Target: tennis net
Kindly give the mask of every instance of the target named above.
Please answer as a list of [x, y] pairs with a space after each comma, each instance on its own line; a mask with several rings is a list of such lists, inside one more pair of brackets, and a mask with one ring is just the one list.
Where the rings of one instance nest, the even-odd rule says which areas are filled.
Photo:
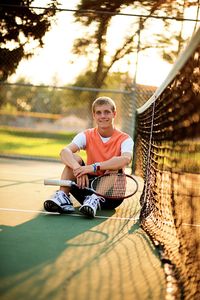
[[160, 251], [161, 256], [166, 273], [168, 299], [200, 299], [199, 273], [200, 249], [199, 245], [200, 229], [200, 28], [199, 28], [163, 83], [149, 100], [141, 107], [137, 111], [136, 163], [135, 173], [144, 178], [144, 189], [140, 200], [142, 208], [140, 216], [141, 226], [150, 236]]

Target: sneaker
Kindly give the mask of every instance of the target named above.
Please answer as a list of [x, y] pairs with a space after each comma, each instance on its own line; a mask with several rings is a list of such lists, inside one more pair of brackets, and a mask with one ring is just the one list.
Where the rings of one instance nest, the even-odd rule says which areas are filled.
[[44, 209], [49, 212], [70, 213], [71, 213], [75, 211], [75, 209], [73, 206], [69, 196], [64, 193], [63, 191], [59, 190], [60, 191], [56, 191], [52, 196], [52, 197], [44, 202]]
[[79, 211], [84, 214], [90, 217], [94, 218], [96, 214], [97, 209], [100, 209], [100, 201], [103, 202], [105, 202], [105, 199], [102, 197], [98, 196], [94, 194], [91, 195], [86, 197], [84, 201], [82, 206], [80, 207]]

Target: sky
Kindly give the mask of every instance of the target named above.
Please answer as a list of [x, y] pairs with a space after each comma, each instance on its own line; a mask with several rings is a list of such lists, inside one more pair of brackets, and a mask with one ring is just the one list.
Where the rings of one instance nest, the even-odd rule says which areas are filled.
[[[22, 77], [32, 84], [43, 84], [60, 86], [73, 84], [78, 74], [84, 73], [87, 68], [87, 60], [83, 57], [80, 58], [73, 61], [72, 48], [74, 39], [79, 36], [84, 36], [84, 29], [80, 27], [77, 23], [73, 23], [73, 17], [71, 12], [63, 12], [58, 14], [58, 19], [53, 27], [44, 37], [44, 48], [35, 48], [34, 56], [30, 59], [21, 61], [15, 74], [10, 77], [10, 81], [14, 82]], [[128, 62], [123, 60], [112, 69], [114, 71], [129, 71], [130, 76], [133, 78], [136, 72], [136, 82], [140, 84], [155, 86], [159, 86], [168, 74], [172, 67], [172, 65], [161, 59], [158, 53], [158, 49], [154, 47], [138, 55], [138, 62], [137, 73], [135, 67], [137, 58], [135, 54], [130, 57]], [[117, 45], [121, 36], [128, 30], [130, 30], [130, 17], [122, 16], [117, 16], [113, 21], [111, 28], [108, 32], [108, 37], [110, 53]], [[151, 32], [157, 33], [161, 32], [162, 28], [158, 19], [156, 23], [151, 21], [151, 30], [141, 35], [141, 39], [148, 35], [152, 34]], [[74, 9], [78, 0], [73, 0], [64, 2], [63, 8]], [[193, 27], [190, 22], [186, 22], [185, 27], [185, 33], [187, 37], [190, 33], [191, 34]], [[34, 4], [36, 6], [45, 6], [48, 0], [36, 0]], [[174, 26], [180, 26], [179, 22], [174, 22]], [[194, 17], [195, 15], [193, 11], [190, 16]]]

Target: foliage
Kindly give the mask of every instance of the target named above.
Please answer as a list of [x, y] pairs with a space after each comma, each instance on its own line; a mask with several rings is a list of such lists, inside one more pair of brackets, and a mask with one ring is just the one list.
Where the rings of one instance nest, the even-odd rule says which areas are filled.
[[[1, 110], [5, 111], [8, 113], [14, 110], [14, 109], [21, 112], [37, 112], [66, 115], [75, 114], [80, 117], [85, 117], [84, 112], [87, 111], [87, 107], [85, 108], [91, 95], [95, 98], [95, 92], [78, 90], [71, 90], [66, 87], [66, 89], [57, 89], [49, 87], [42, 87], [32, 86], [26, 85], [26, 80], [23, 78], [21, 78], [16, 85], [2, 85], [1, 89], [0, 100], [0, 104]], [[131, 80], [128, 76], [128, 74], [121, 73], [110, 73], [105, 82], [103, 86], [105, 88], [109, 87], [109, 89], [122, 89], [127, 82]], [[80, 74], [76, 81], [72, 86], [72, 88], [77, 86], [82, 87], [87, 87], [89, 86], [91, 75], [92, 77], [91, 71], [89, 71], [85, 74]]]
[[42, 39], [47, 31], [50, 29], [51, 21], [55, 13], [54, 9], [58, 3], [57, 0], [49, 0], [49, 4], [47, 8], [42, 11], [43, 12], [29, 8], [34, 0], [1, 0], [0, 9], [0, 17], [1, 21], [0, 30], [0, 41], [1, 45], [0, 52], [0, 81], [6, 81], [7, 77], [14, 73], [19, 63], [23, 58], [27, 58], [33, 55], [33, 48], [27, 50], [27, 45], [34, 41], [34, 47], [43, 46], [43, 41]]
[[22, 111], [24, 112], [29, 111], [36, 112], [51, 113], [56, 114], [61, 113], [61, 106], [62, 108], [61, 101], [62, 97], [60, 97], [61, 90], [55, 92], [53, 88], [39, 87], [26, 85], [26, 82], [24, 78], [21, 78], [17, 83], [17, 85], [12, 86], [2, 85], [1, 87], [0, 102], [0, 106], [4, 111], [7, 107], [7, 102], [12, 106], [17, 108], [17, 111]]
[[[76, 39], [73, 50], [76, 55], [82, 55], [87, 56], [89, 60], [95, 52], [97, 56], [96, 63], [91, 64], [92, 66], [93, 75], [91, 79], [92, 86], [100, 88], [103, 84], [108, 73], [116, 62], [138, 50], [138, 37], [139, 29], [135, 26], [134, 22], [124, 39], [112, 55], [109, 54], [107, 46], [109, 42], [107, 38], [108, 30], [111, 24], [111, 22], [115, 16], [126, 8], [132, 9], [132, 11], [141, 12], [148, 17], [140, 18], [140, 32], [145, 31], [149, 25], [149, 15], [160, 16], [161, 14], [164, 16], [170, 16], [175, 18], [179, 18], [183, 17], [185, 7], [198, 5], [197, 1], [192, 0], [188, 1], [178, 1], [174, 0], [170, 1], [166, 0], [150, 1], [145, 0], [135, 1], [124, 0], [114, 1], [109, 1], [103, 0], [99, 1], [87, 0], [82, 0], [78, 7], [78, 11], [75, 13], [76, 21], [81, 23], [87, 29], [85, 33], [84, 38]], [[140, 52], [154, 45], [163, 49], [163, 57], [173, 62], [181, 48], [184, 40], [181, 36], [181, 32], [174, 35], [174, 32], [169, 33], [170, 23], [169, 21], [163, 19], [166, 35], [164, 33], [155, 35], [151, 39], [151, 43], [143, 41], [139, 44]], [[176, 47], [176, 52], [173, 48], [171, 51], [169, 45], [175, 45], [174, 40], [178, 40], [178, 47]], [[165, 50], [167, 46], [169, 50]], [[91, 12], [84, 12], [87, 10]]]
[[[127, 0], [111, 1], [102, 0], [98, 1], [88, 0], [82, 0], [77, 7], [78, 9], [74, 14], [77, 22], [78, 22], [85, 27], [84, 39], [82, 34], [81, 38], [75, 39], [73, 50], [74, 54], [79, 56], [82, 55], [88, 58], [89, 63], [88, 67], [91, 72], [91, 77], [89, 81], [93, 87], [102, 88], [109, 73], [117, 62], [128, 57], [134, 53], [150, 48], [155, 44], [158, 47], [164, 48], [171, 43], [171, 36], [168, 40], [161, 35], [154, 36], [154, 40], [159, 40], [160, 44], [147, 41], [147, 43], [144, 38], [138, 45], [138, 40], [140, 35], [149, 25], [149, 16], [154, 15], [172, 15], [176, 16], [182, 4], [178, 1], [170, 1], [166, 0], [150, 1], [146, 0], [134, 1]], [[109, 42], [108, 37], [108, 31], [111, 25], [112, 20], [116, 17], [118, 13], [122, 12], [125, 8], [132, 9], [132, 11], [143, 13], [144, 17], [139, 18], [139, 28], [138, 25], [138, 18], [133, 18], [133, 22], [130, 25], [131, 30], [127, 30], [126, 34], [123, 39], [119, 42], [117, 47], [110, 54], [108, 47]], [[98, 95], [98, 92], [95, 94], [91, 94], [88, 103], [89, 108], [94, 100]], [[163, 52], [164, 58], [169, 57], [170, 54], [168, 50], [168, 53]], [[166, 30], [169, 25], [164, 19]], [[188, 2], [194, 2], [192, 0]], [[90, 123], [92, 124], [92, 119]]]

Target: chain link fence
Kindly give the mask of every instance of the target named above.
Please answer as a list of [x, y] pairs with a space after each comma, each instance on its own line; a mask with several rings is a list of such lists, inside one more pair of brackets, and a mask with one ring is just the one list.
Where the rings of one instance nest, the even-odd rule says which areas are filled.
[[5, 104], [0, 111], [0, 125], [5, 126], [22, 127], [30, 129], [49, 131], [59, 131], [78, 132], [91, 126], [92, 126], [91, 111], [90, 102], [86, 99], [94, 99], [98, 96], [108, 96], [115, 100], [117, 108], [116, 126], [122, 130], [133, 136], [134, 126], [134, 117], [135, 109], [147, 100], [152, 94], [154, 89], [145, 87], [138, 86], [134, 89], [124, 91], [96, 89], [75, 86], [70, 87], [36, 86], [35, 85], [17, 84], [7, 84], [1, 85], [1, 94], [4, 99]]

